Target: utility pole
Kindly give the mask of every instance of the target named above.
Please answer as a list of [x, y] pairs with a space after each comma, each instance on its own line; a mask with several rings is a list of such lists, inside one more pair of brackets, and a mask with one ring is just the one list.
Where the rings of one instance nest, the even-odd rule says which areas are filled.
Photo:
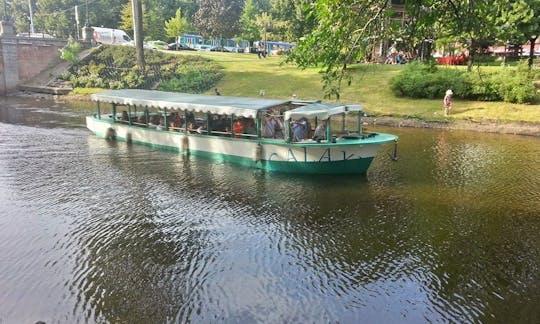
[[29, 6], [30, 24], [29, 36], [31, 36], [35, 33], [34, 29], [33, 16], [33, 12], [31, 0], [28, 1]]
[[137, 59], [137, 65], [142, 69], [144, 69], [145, 65], [144, 53], [143, 48], [143, 41], [142, 28], [143, 24], [142, 5], [139, 0], [132, 0], [133, 19], [134, 33], [134, 37], [136, 49]]

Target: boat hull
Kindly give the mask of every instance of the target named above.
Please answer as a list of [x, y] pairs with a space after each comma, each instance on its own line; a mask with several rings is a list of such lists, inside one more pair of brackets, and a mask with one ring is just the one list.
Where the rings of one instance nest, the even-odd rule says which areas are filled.
[[86, 120], [88, 128], [99, 137], [139, 144], [176, 152], [183, 154], [190, 154], [276, 172], [315, 174], [362, 174], [366, 173], [381, 144], [392, 142], [398, 137], [388, 134], [379, 134], [371, 138], [350, 140], [343, 140], [339, 139], [334, 143], [318, 143], [314, 141], [310, 141], [295, 143], [287, 143], [281, 140], [267, 139], [249, 139], [202, 135], [152, 129], [113, 122], [111, 118], [99, 118], [89, 115]]

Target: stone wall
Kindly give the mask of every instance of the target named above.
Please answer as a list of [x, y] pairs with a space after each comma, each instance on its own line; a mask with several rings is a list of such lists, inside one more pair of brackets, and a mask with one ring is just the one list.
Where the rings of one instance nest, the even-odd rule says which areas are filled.
[[17, 85], [23, 81], [31, 79], [44, 70], [60, 62], [60, 54], [59, 49], [63, 48], [67, 43], [65, 40], [55, 39], [17, 37], [10, 35], [2, 35], [0, 38], [0, 94], [5, 94], [15, 90]]

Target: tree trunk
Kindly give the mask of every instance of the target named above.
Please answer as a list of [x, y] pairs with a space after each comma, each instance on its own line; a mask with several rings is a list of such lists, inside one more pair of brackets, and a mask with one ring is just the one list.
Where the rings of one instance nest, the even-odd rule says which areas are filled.
[[536, 37], [529, 39], [530, 43], [530, 51], [528, 60], [528, 64], [529, 68], [533, 68], [532, 67], [534, 63], [534, 54], [535, 44], [538, 37], [537, 35]]
[[142, 26], [143, 26], [142, 5], [139, 0], [132, 0], [133, 19], [134, 33], [134, 37], [136, 49], [137, 59], [137, 64], [140, 68], [144, 70], [145, 64], [143, 43]]

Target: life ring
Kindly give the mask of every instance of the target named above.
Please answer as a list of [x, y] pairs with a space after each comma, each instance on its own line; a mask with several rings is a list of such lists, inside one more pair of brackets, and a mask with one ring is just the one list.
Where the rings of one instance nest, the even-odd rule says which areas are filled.
[[116, 140], [116, 132], [114, 128], [110, 127], [109, 127], [106, 132], [105, 135], [105, 139], [110, 140]]

